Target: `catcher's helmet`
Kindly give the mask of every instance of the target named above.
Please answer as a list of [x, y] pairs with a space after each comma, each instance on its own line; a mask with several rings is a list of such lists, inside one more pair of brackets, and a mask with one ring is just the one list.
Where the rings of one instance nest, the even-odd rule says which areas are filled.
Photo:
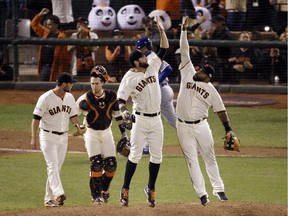
[[141, 38], [136, 42], [136, 48], [138, 49], [142, 48], [146, 46], [147, 47], [151, 47], [152, 45], [152, 43], [150, 39], [151, 38], [145, 37]]
[[100, 77], [104, 82], [104, 84], [107, 80], [108, 82], [109, 76], [104, 66], [100, 65], [98, 65], [93, 68], [92, 69], [90, 75], [92, 77]]

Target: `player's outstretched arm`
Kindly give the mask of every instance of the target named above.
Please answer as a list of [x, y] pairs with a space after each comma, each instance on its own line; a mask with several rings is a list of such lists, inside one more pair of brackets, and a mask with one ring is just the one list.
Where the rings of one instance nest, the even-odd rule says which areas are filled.
[[163, 26], [161, 22], [160, 23], [160, 18], [158, 17], [156, 17], [156, 20], [159, 33], [160, 39], [160, 48], [167, 49], [169, 48], [169, 42]]
[[190, 60], [189, 47], [189, 45], [187, 37], [187, 28], [189, 25], [189, 17], [187, 16], [183, 18], [180, 37], [180, 42], [181, 60], [181, 65], [183, 66], [187, 64]]

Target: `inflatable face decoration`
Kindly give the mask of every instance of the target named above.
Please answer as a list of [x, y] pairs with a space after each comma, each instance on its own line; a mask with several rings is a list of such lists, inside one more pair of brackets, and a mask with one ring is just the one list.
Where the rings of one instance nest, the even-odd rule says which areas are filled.
[[166, 11], [160, 10], [155, 10], [149, 13], [151, 14], [147, 15], [154, 20], [157, 16], [159, 17], [162, 24], [165, 30], [167, 30], [171, 28], [171, 19], [169, 15]]
[[206, 21], [204, 22], [200, 25], [202, 29], [208, 31], [210, 29], [212, 16], [211, 15], [210, 11], [207, 8], [199, 6], [195, 6], [196, 16], [196, 20], [199, 21], [199, 20], [202, 16], [206, 16]]
[[119, 9], [118, 13], [117, 14], [117, 20], [120, 28], [123, 29], [128, 30], [132, 30], [141, 29], [142, 27], [142, 20], [145, 15], [145, 13], [143, 9], [140, 6], [136, 5], [126, 5]]
[[92, 7], [88, 17], [89, 22], [89, 26], [91, 29], [92, 30], [112, 30], [116, 28], [116, 21], [117, 23], [116, 17], [116, 13], [114, 9], [109, 6], [95, 6], [97, 7]]

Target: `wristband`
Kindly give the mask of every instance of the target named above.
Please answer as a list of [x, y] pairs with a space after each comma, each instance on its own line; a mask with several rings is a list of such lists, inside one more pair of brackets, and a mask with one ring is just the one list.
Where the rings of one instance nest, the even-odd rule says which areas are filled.
[[229, 121], [225, 121], [227, 122], [223, 122], [223, 126], [224, 126], [226, 132], [231, 131], [232, 131], [232, 129], [230, 125]]

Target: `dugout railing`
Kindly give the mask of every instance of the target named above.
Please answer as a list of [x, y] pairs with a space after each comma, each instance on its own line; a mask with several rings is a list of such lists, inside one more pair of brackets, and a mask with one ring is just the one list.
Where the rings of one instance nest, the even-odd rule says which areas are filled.
[[[14, 71], [14, 81], [17, 82], [21, 81], [20, 76], [19, 70], [19, 66], [24, 63], [19, 61], [20, 58], [19, 53], [22, 55], [26, 55], [30, 52], [37, 52], [37, 46], [46, 44], [49, 45], [70, 45], [93, 46], [99, 46], [103, 53], [99, 52], [98, 60], [97, 64], [101, 64], [104, 58], [103, 48], [107, 45], [114, 46], [120, 45], [121, 46], [127, 45], [134, 46], [137, 39], [128, 39], [114, 40], [110, 38], [100, 38], [95, 40], [89, 39], [70, 39], [38, 38], [34, 37], [26, 38], [18, 38], [0, 38], [0, 45], [6, 47], [7, 52], [8, 50], [9, 63], [13, 65]], [[233, 40], [229, 41], [225, 40], [190, 40], [189, 43], [190, 45], [202, 47], [242, 47], [273, 48], [282, 48], [287, 49], [287, 44], [279, 41], [252, 41], [246, 42]], [[179, 46], [179, 39], [168, 39], [171, 47], [175, 46], [175, 47]], [[33, 62], [28, 62], [27, 68], [34, 66], [32, 65], [37, 63], [32, 61]], [[270, 76], [270, 82], [273, 82], [274, 75], [272, 70]], [[24, 46], [25, 50], [24, 54], [18, 51]], [[159, 40], [154, 40], [153, 43], [155, 45], [159, 44]]]

